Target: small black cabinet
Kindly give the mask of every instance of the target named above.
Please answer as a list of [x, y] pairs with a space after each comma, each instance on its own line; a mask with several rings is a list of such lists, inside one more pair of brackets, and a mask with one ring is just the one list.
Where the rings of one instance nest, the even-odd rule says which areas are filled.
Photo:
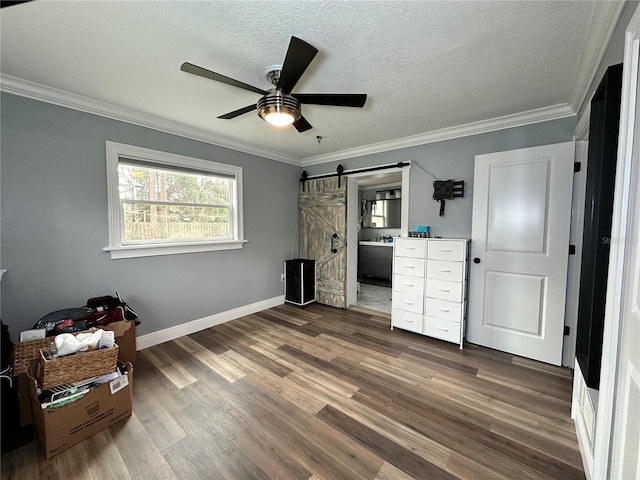
[[285, 261], [285, 302], [301, 306], [314, 302], [316, 300], [315, 275], [315, 260], [303, 259], [294, 259]]

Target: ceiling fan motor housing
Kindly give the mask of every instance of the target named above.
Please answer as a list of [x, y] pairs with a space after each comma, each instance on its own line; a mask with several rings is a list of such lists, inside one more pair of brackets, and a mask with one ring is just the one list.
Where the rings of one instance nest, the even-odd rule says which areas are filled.
[[258, 100], [257, 105], [258, 114], [263, 120], [268, 114], [279, 113], [286, 113], [291, 115], [296, 122], [301, 116], [301, 103], [296, 98], [291, 95], [287, 95], [276, 89], [272, 89], [269, 94], [262, 97]]

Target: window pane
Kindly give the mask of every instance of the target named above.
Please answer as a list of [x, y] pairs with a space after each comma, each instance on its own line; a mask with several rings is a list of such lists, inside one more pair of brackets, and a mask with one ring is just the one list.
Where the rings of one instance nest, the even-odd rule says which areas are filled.
[[222, 207], [194, 207], [186, 206], [146, 204], [123, 202], [125, 237], [125, 242], [134, 242], [144, 240], [199, 239], [211, 239], [230, 238], [230, 228], [229, 209]]
[[120, 163], [118, 167], [120, 188], [120, 198], [124, 200], [144, 200], [168, 202], [203, 204], [230, 205], [230, 199], [232, 179], [228, 178], [222, 178], [211, 175], [174, 171]]
[[202, 159], [107, 141], [106, 145], [109, 234], [109, 245], [103, 249], [109, 251], [112, 259], [236, 249], [243, 248], [244, 242], [242, 184], [242, 168], [217, 162], [211, 159]]

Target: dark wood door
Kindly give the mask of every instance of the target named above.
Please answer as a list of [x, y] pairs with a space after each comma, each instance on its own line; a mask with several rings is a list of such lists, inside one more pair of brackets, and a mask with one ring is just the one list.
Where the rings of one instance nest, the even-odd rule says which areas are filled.
[[300, 250], [300, 257], [316, 260], [316, 278], [317, 302], [340, 308], [346, 308], [346, 268], [347, 264], [346, 235], [346, 203], [347, 181], [343, 178], [338, 187], [338, 177], [322, 179], [309, 180], [300, 185], [299, 196]]

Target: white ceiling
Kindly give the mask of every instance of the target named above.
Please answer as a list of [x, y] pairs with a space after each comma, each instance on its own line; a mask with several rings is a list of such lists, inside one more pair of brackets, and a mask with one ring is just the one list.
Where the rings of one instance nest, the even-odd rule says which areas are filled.
[[[426, 141], [432, 134], [471, 124], [507, 125], [574, 114], [591, 81], [586, 72], [607, 38], [593, 40], [593, 36], [608, 32], [602, 22], [611, 23], [619, 2], [533, 1], [509, 2], [479, 1], [209, 1], [37, 1], [0, 9], [1, 33], [0, 67], [3, 90], [130, 121], [276, 159], [304, 165], [370, 151], [378, 151]], [[299, 93], [368, 93], [364, 109], [303, 105], [303, 114], [314, 128], [300, 135], [292, 126], [280, 130], [261, 121], [254, 112], [227, 121], [215, 117], [256, 102], [260, 95], [179, 71], [184, 60], [266, 90], [270, 88], [262, 73], [266, 66], [282, 63], [292, 34], [315, 46], [320, 51], [293, 91]]]

